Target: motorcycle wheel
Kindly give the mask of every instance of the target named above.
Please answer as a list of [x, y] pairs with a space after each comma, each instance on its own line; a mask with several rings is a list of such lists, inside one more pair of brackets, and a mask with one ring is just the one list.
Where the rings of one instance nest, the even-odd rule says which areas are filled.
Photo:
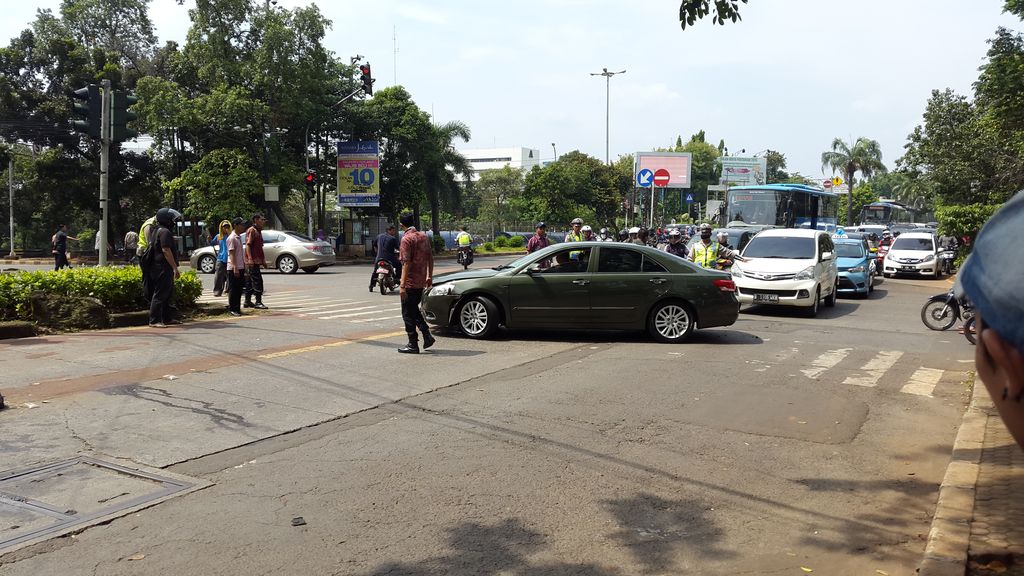
[[387, 283], [387, 278], [384, 274], [380, 274], [378, 278], [378, 283], [380, 294], [383, 295], [387, 294], [388, 289], [386, 285]]
[[976, 318], [972, 316], [964, 323], [963, 328], [965, 337], [972, 345], [976, 345], [976, 331], [975, 326], [976, 322]]
[[939, 331], [949, 330], [956, 322], [959, 317], [954, 308], [944, 301], [929, 301], [922, 307], [921, 314], [922, 321], [929, 329]]

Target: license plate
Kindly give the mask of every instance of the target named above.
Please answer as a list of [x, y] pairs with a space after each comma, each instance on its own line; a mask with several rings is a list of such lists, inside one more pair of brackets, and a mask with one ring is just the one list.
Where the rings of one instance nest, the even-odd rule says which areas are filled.
[[384, 268], [378, 268], [377, 271], [378, 274], [389, 274], [390, 272], [388, 269]]
[[901, 269], [903, 270], [912, 271], [917, 269], [913, 266], [902, 266]]
[[780, 297], [776, 294], [754, 294], [753, 299], [754, 302], [778, 302]]

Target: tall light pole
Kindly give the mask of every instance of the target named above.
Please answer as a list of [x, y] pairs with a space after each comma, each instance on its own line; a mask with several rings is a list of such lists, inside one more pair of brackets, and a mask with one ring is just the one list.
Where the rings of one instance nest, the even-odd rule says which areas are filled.
[[610, 80], [613, 75], [624, 74], [626, 70], [615, 72], [609, 72], [607, 68], [603, 68], [601, 73], [590, 73], [591, 76], [604, 76], [606, 79], [606, 164], [610, 164], [609, 144], [610, 106]]
[[551, 145], [553, 149], [554, 159], [554, 161], [557, 161], [558, 157], [557, 152], [556, 145], [553, 141], [551, 144]]

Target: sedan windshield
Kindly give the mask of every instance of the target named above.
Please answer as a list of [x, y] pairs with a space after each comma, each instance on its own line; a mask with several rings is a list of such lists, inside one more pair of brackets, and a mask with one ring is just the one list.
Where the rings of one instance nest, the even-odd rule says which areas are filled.
[[841, 243], [836, 243], [836, 249], [838, 257], [849, 258], [862, 258], [864, 255], [864, 250], [863, 245], [859, 244]]
[[891, 248], [891, 250], [901, 250], [922, 251], [926, 251], [930, 252], [934, 250], [933, 244], [931, 238], [913, 238], [901, 237], [896, 239]]
[[815, 239], [810, 237], [791, 237], [765, 236], [763, 237], [756, 237], [750, 241], [743, 253], [743, 257], [791, 259], [810, 259], [815, 257]]

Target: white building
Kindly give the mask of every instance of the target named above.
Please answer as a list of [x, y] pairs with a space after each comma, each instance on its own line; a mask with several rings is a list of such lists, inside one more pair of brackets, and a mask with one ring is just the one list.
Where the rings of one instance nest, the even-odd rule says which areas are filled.
[[458, 151], [469, 160], [473, 169], [473, 181], [478, 180], [481, 172], [486, 170], [501, 169], [507, 165], [513, 168], [517, 168], [527, 172], [535, 166], [541, 165], [540, 150], [523, 147], [508, 147], [506, 148], [464, 149]]

